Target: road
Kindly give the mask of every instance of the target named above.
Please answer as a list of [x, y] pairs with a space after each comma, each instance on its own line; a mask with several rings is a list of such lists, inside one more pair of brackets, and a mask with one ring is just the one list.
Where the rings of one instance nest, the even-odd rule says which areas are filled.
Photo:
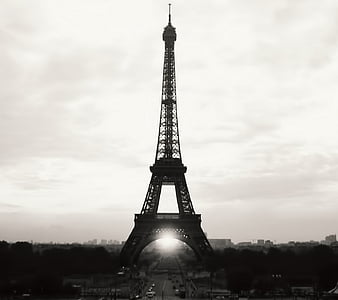
[[153, 285], [152, 289], [156, 292], [156, 296], [151, 299], [155, 300], [169, 300], [180, 299], [178, 295], [175, 297], [175, 290], [180, 288], [178, 287], [184, 283], [181, 276], [178, 262], [176, 258], [172, 256], [165, 256], [167, 257], [162, 257], [158, 264], [152, 271], [152, 275], [151, 275], [148, 288], [149, 288]]

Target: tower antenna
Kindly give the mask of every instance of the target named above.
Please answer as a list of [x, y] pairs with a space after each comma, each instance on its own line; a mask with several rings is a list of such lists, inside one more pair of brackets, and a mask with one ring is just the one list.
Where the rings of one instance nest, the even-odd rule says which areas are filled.
[[169, 8], [169, 23], [171, 26], [171, 3], [168, 4]]

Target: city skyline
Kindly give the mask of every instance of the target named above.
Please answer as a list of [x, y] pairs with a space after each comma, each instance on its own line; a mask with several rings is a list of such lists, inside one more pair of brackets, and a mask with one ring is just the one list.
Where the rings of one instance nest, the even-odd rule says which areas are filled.
[[[338, 208], [338, 141], [336, 137], [338, 104], [336, 100], [338, 89], [335, 80], [338, 68], [337, 21], [338, 3], [310, 1], [215, 1], [207, 2], [190, 0], [185, 2], [172, 1], [172, 22], [177, 31], [176, 60], [178, 113], [183, 162], [188, 168], [186, 176], [195, 211], [202, 214], [202, 226], [210, 238], [230, 236], [236, 241], [249, 240], [259, 237], [280, 242], [318, 240], [338, 228], [338, 221], [335, 215]], [[133, 215], [140, 212], [150, 178], [149, 166], [154, 162], [160, 107], [163, 54], [162, 30], [167, 23], [167, 2], [146, 0], [139, 4], [129, 1], [104, 2], [74, 1], [37, 1], [34, 5], [15, 1], [2, 2], [1, 58], [2, 70], [0, 76], [3, 86], [0, 92], [1, 113], [0, 168], [0, 240], [73, 241], [89, 240], [96, 236], [113, 236], [120, 240], [126, 240], [133, 225]], [[162, 211], [175, 209], [168, 187], [164, 192], [168, 200], [161, 198]]]
[[[311, 245], [320, 245], [332, 246], [337, 247], [337, 235], [332, 233], [328, 235], [321, 238], [324, 238], [320, 240], [297, 241], [291, 240], [286, 242], [280, 243], [275, 240], [271, 239], [267, 239], [257, 238], [251, 240], [241, 241], [235, 241], [230, 238], [215, 238], [209, 237], [208, 239], [214, 250], [215, 249], [225, 248], [232, 247], [240, 247], [261, 246], [269, 248], [272, 247], [288, 246]], [[70, 246], [74, 245], [95, 246], [117, 246], [122, 247], [126, 241], [122, 241], [111, 238], [92, 238], [94, 239], [83, 241], [77, 241], [57, 242], [51, 241], [47, 242], [35, 241], [32, 240], [28, 241], [16, 241], [12, 243], [21, 242], [26, 242], [30, 243], [34, 245], [63, 245]], [[162, 243], [166, 246], [178, 246], [184, 243], [174, 238], [169, 235], [165, 235], [159, 239], [154, 241], [150, 243], [147, 247], [153, 244]]]

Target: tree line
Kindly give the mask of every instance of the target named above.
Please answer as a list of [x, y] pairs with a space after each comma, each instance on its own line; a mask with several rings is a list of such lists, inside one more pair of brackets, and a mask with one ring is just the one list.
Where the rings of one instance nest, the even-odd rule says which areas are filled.
[[0, 245], [0, 293], [5, 294], [11, 294], [15, 293], [20, 294], [30, 292], [30, 293], [39, 294], [74, 293], [75, 291], [72, 287], [63, 285], [63, 277], [72, 274], [78, 274], [115, 273], [119, 268], [119, 253], [109, 253], [104, 247], [72, 247], [68, 249], [56, 248], [46, 249], [40, 252], [34, 251], [32, 244], [25, 242], [18, 242], [11, 244], [1, 240]]
[[[226, 248], [222, 251], [215, 251], [213, 256], [206, 260], [204, 267], [215, 276], [215, 283], [222, 273], [223, 274], [226, 287], [234, 292], [254, 290], [262, 294], [272, 290], [287, 290], [292, 286], [313, 286], [315, 290], [326, 291], [334, 287], [338, 280], [338, 249], [322, 245], [313, 247], [298, 247], [287, 249], [272, 248], [259, 250]], [[8, 243], [0, 240], [0, 294], [21, 294], [27, 292], [39, 294], [75, 293], [74, 289], [70, 286], [63, 285], [63, 277], [74, 274], [82, 275], [101, 274], [116, 274], [120, 267], [119, 252], [108, 252], [104, 247], [94, 247], [76, 246], [65, 249], [57, 246], [40, 251], [34, 251], [32, 244], [27, 242]], [[148, 265], [159, 257], [149, 253], [139, 261], [139, 265]], [[191, 259], [191, 265], [196, 264]]]
[[327, 291], [333, 288], [336, 284], [338, 280], [338, 250], [331, 247], [322, 245], [311, 247], [298, 247], [286, 249], [281, 249], [273, 247], [268, 250], [261, 251], [247, 249], [239, 250], [240, 249], [227, 248], [222, 251], [217, 251], [207, 262], [208, 269], [216, 273], [224, 272], [227, 283], [227, 288], [235, 292], [254, 290], [258, 293], [263, 294], [272, 290], [289, 291], [291, 286], [309, 286], [313, 287], [315, 291]]

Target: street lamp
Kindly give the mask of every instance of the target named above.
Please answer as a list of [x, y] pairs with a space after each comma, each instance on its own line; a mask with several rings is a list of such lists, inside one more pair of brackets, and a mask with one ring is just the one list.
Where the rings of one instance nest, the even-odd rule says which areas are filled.
[[213, 294], [212, 296], [213, 292], [213, 282], [212, 281], [213, 273], [211, 270], [210, 275], [210, 296], [209, 294], [210, 300], [214, 299], [213, 298]]
[[282, 275], [280, 274], [272, 274], [273, 281], [274, 283], [273, 290], [274, 300], [276, 299], [276, 291], [277, 283], [282, 277]]
[[[117, 298], [117, 281], [118, 277], [123, 276], [125, 274], [124, 271], [119, 271], [118, 273], [114, 274], [113, 278], [114, 280], [113, 279], [114, 285], [114, 300], [118, 299]], [[112, 292], [111, 294], [111, 300], [112, 298]]]

